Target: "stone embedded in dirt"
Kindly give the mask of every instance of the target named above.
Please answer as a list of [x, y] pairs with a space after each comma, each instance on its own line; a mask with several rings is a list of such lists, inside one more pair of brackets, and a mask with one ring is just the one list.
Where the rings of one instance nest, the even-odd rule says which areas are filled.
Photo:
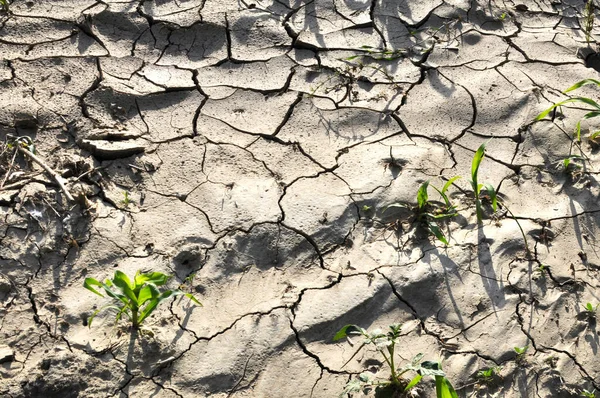
[[14, 352], [9, 346], [5, 345], [0, 345], [0, 364], [14, 361], [15, 357], [15, 353]]

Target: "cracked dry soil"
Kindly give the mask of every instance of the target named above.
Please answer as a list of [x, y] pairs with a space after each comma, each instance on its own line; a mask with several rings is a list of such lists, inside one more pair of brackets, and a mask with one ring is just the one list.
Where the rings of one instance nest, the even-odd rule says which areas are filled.
[[[596, 318], [583, 313], [585, 303], [599, 303], [599, 155], [593, 143], [573, 141], [573, 129], [584, 112], [573, 108], [534, 124], [534, 116], [565, 96], [560, 91], [585, 78], [597, 78], [598, 73], [576, 55], [587, 44], [581, 25], [584, 0], [517, 0], [153, 0], [15, 0], [0, 15], [0, 306], [0, 396], [13, 398], [118, 397], [338, 397], [347, 382], [364, 370], [386, 377], [384, 364], [374, 351], [364, 351], [350, 360], [357, 346], [331, 340], [336, 331], [349, 322], [369, 329], [404, 323], [399, 353], [405, 362], [421, 351], [426, 359], [441, 360], [460, 397], [574, 397], [600, 386], [599, 338]], [[117, 268], [131, 275], [140, 268], [174, 274], [171, 284], [195, 293], [204, 308], [179, 299], [159, 308], [146, 324], [151, 334], [130, 333], [123, 324], [115, 327], [109, 316], [98, 317], [90, 329], [86, 319], [105, 302], [82, 288], [84, 278], [107, 279]], [[449, 190], [459, 215], [443, 225], [450, 242], [448, 247], [407, 224], [405, 212], [383, 211], [391, 202], [414, 202], [418, 188], [426, 179], [438, 187], [455, 175], [463, 176]], [[504, 206], [494, 215], [486, 203], [484, 221], [478, 224], [468, 178], [474, 151], [485, 141], [488, 149], [478, 176], [498, 189]], [[62, 175], [74, 200], [70, 202], [50, 175], [5, 144], [15, 137], [30, 137], [40, 158]], [[501, 377], [489, 385], [476, 381], [476, 371], [499, 365]], [[581, 155], [581, 167], [564, 171], [559, 165], [566, 156]], [[424, 381], [419, 397], [435, 397], [433, 381]], [[531, 251], [528, 255], [518, 224], [506, 212], [507, 205], [522, 226]], [[585, 86], [581, 95], [598, 99], [599, 90]], [[513, 347], [529, 347], [523, 360], [517, 359]], [[584, 131], [597, 129], [592, 119], [583, 123]]]

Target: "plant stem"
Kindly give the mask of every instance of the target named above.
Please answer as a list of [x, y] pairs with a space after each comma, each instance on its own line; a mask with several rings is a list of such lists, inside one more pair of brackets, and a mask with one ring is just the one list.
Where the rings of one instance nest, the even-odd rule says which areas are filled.
[[137, 307], [133, 307], [131, 308], [132, 318], [132, 326], [137, 329], [139, 327], [138, 318], [138, 309]]
[[392, 340], [392, 344], [388, 347], [388, 351], [390, 355], [390, 363], [392, 379], [393, 380], [395, 384], [399, 385], [399, 380], [397, 374], [396, 376], [396, 371], [394, 361], [394, 346], [395, 344]]
[[386, 362], [390, 368], [391, 369], [391, 373], [392, 381], [394, 384], [398, 384], [398, 380], [395, 374], [395, 372], [393, 366], [393, 362], [390, 361], [386, 355], [383, 350], [379, 350], [380, 352], [383, 356]]

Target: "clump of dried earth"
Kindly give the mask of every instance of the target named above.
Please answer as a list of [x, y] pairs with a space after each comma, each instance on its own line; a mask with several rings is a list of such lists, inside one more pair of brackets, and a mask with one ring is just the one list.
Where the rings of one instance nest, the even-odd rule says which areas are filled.
[[[358, 346], [331, 340], [336, 331], [349, 322], [370, 329], [404, 323], [397, 363], [422, 352], [428, 360], [443, 360], [444, 369], [461, 397], [569, 397], [600, 387], [596, 317], [583, 313], [585, 303], [599, 303], [599, 154], [588, 142], [574, 142], [572, 131], [583, 112], [570, 108], [550, 119], [532, 124], [535, 115], [564, 97], [560, 90], [598, 73], [576, 54], [587, 43], [580, 24], [584, 1], [380, 0], [138, 0], [15, 0], [0, 15], [0, 360], [1, 397], [338, 397], [347, 382], [366, 370], [385, 380], [385, 365], [375, 351], [363, 351], [344, 366]], [[88, 329], [87, 318], [106, 301], [82, 289], [85, 277], [109, 278], [116, 268], [130, 274], [149, 269], [174, 275], [170, 285], [193, 292], [205, 306], [197, 307], [177, 299], [158, 309], [139, 334], [103, 315]], [[405, 212], [382, 211], [392, 202], [415, 202], [416, 190], [426, 179], [438, 187], [455, 175], [463, 176], [448, 191], [460, 215], [443, 225], [451, 243], [447, 247], [404, 222]], [[488, 149], [478, 176], [498, 188], [504, 206], [494, 215], [486, 203], [484, 221], [478, 224], [468, 178], [474, 151], [485, 141]], [[64, 177], [72, 202], [42, 168], [7, 145], [14, 137], [30, 137], [41, 160]], [[499, 366], [501, 377], [488, 386], [474, 378], [478, 370]], [[581, 167], [560, 168], [568, 155], [582, 155]], [[424, 381], [419, 397], [435, 397], [433, 380]], [[517, 223], [505, 212], [508, 206], [524, 230], [531, 251], [528, 255]], [[585, 86], [581, 94], [596, 99], [599, 90]], [[525, 356], [517, 360], [514, 347], [527, 347]], [[583, 123], [584, 135], [595, 128], [591, 120]]]

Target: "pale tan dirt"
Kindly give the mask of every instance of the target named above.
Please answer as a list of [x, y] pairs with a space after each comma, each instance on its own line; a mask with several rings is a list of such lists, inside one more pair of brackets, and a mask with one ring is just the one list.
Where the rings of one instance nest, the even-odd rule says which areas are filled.
[[[14, 398], [124, 397], [146, 398], [205, 397], [339, 397], [346, 383], [365, 371], [384, 380], [387, 366], [372, 348], [353, 357], [361, 338], [332, 342], [333, 335], [349, 322], [371, 330], [402, 322], [397, 362], [405, 363], [418, 353], [442, 364], [460, 397], [574, 397], [600, 386], [599, 336], [596, 316], [584, 313], [585, 303], [600, 303], [599, 150], [586, 139], [575, 143], [572, 132], [585, 111], [571, 108], [534, 124], [535, 115], [566, 96], [561, 91], [584, 78], [598, 78], [596, 54], [583, 61], [576, 52], [587, 45], [581, 25], [584, 0], [435, 0], [419, 1], [399, 0], [13, 0], [0, 19], [0, 396]], [[168, 286], [194, 292], [204, 307], [177, 298], [160, 307], [146, 323], [146, 334], [128, 330], [125, 320], [116, 326], [108, 314], [97, 317], [90, 329], [86, 319], [107, 301], [82, 288], [86, 276], [104, 280], [118, 269], [130, 274], [152, 270], [174, 275]], [[411, 209], [384, 209], [394, 202], [415, 204], [418, 187], [427, 180], [438, 188], [453, 176], [462, 176], [448, 191], [459, 215], [441, 224], [450, 242], [446, 248], [418, 223], [410, 224]], [[469, 179], [473, 154], [484, 141], [488, 149], [478, 177], [498, 189], [503, 206], [495, 213], [485, 201], [483, 222], [478, 223]], [[6, 145], [15, 136], [31, 138], [39, 157], [62, 176], [75, 201], [69, 201], [51, 176]], [[487, 386], [475, 377], [479, 370], [499, 365], [501, 376]], [[435, 397], [433, 379], [425, 379], [413, 396]], [[563, 158], [579, 154], [581, 167], [564, 171]], [[595, 118], [581, 123], [584, 137], [600, 128]], [[578, 95], [599, 98], [600, 89], [588, 85]], [[528, 253], [519, 226], [506, 210], [507, 206], [517, 218], [527, 240]], [[530, 347], [520, 360], [513, 347]], [[430, 199], [441, 199], [430, 187]]]

